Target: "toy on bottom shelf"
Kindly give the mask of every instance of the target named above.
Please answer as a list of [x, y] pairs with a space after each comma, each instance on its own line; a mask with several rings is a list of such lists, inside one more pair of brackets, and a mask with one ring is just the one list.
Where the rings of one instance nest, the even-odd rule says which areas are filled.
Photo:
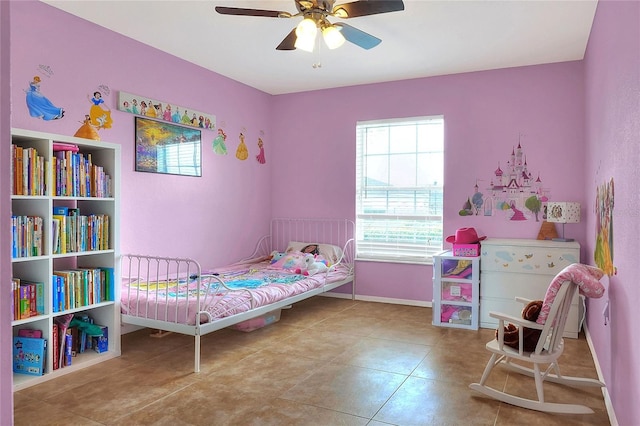
[[451, 305], [443, 305], [441, 309], [441, 321], [444, 323], [456, 324], [471, 325], [471, 317], [472, 313], [470, 307]]
[[[535, 349], [542, 331], [525, 327], [523, 329], [523, 350], [527, 352], [533, 352]], [[540, 300], [530, 301], [523, 309], [522, 314], [523, 319], [531, 321], [536, 321], [541, 311], [543, 302]], [[519, 328], [512, 324], [508, 324], [505, 328], [504, 333], [504, 344], [516, 349], [519, 349]], [[496, 338], [497, 338], [499, 330], [497, 328], [496, 333]]]
[[43, 375], [45, 366], [46, 354], [46, 347], [47, 339], [17, 336], [13, 338], [13, 372], [23, 374], [39, 376]]

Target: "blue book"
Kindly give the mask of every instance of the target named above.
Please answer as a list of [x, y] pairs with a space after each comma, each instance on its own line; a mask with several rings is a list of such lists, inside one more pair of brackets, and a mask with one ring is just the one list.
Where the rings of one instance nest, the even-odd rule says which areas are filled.
[[62, 312], [67, 308], [65, 290], [65, 282], [64, 277], [58, 275], [54, 275], [56, 282], [57, 304], [57, 308], [56, 312]]
[[16, 335], [13, 339], [13, 372], [15, 373], [39, 376], [43, 375], [45, 366], [47, 340], [42, 338], [22, 337]]
[[17, 227], [18, 220], [17, 216], [12, 216], [12, 258], [17, 258], [18, 256], [19, 251], [18, 246], [18, 225]]
[[69, 208], [64, 206], [54, 206], [53, 209], [53, 214], [56, 215], [68, 216], [69, 210]]
[[59, 311], [59, 292], [57, 276], [56, 275], [52, 275], [51, 282], [52, 290], [52, 312], [55, 312], [54, 313]]
[[72, 350], [73, 340], [71, 332], [67, 329], [67, 334], [65, 334], [65, 344], [64, 357], [65, 363], [64, 361], [64, 366], [70, 366], [72, 363]]
[[108, 351], [108, 326], [99, 326], [102, 330], [102, 336], [96, 336], [92, 337], [92, 344], [94, 351], [99, 353], [103, 353]]

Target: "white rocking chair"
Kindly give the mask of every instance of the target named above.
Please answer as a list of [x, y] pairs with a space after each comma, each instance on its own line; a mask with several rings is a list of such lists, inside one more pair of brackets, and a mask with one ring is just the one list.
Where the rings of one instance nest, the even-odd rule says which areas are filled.
[[[483, 394], [503, 402], [528, 409], [553, 413], [578, 414], [588, 414], [593, 413], [592, 409], [583, 405], [545, 402], [544, 397], [543, 382], [547, 381], [572, 386], [604, 387], [605, 384], [595, 379], [562, 376], [557, 361], [563, 352], [564, 342], [562, 337], [573, 297], [579, 286], [570, 280], [564, 280], [561, 285], [551, 305], [550, 311], [545, 323], [541, 324], [504, 314], [491, 312], [490, 316], [499, 320], [498, 333], [497, 338], [487, 343], [486, 347], [492, 354], [479, 383], [471, 383], [469, 387]], [[497, 365], [502, 365], [509, 370], [534, 377], [536, 386], [538, 400], [528, 399], [509, 394], [485, 385], [490, 374]], [[523, 327], [542, 330], [536, 347], [533, 352], [527, 352], [523, 350]], [[514, 349], [504, 344], [504, 329], [506, 323], [511, 323], [517, 326], [519, 330], [519, 349]], [[533, 364], [533, 369], [524, 366], [513, 362], [514, 360], [528, 362]], [[521, 298], [515, 298], [524, 305], [531, 301]]]

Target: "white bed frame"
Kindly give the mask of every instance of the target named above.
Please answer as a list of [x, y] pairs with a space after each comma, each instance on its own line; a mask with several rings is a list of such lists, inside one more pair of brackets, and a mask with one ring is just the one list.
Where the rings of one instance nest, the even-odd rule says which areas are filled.
[[[353, 299], [355, 294], [354, 259], [355, 255], [354, 236], [354, 224], [351, 220], [337, 219], [297, 219], [279, 218], [271, 220], [270, 235], [262, 237], [257, 244], [253, 254], [244, 260], [268, 255], [273, 251], [285, 251], [290, 241], [332, 244], [343, 248], [343, 257], [336, 263], [348, 266], [349, 276], [342, 280], [328, 283], [304, 293], [293, 296], [265, 306], [253, 307], [245, 312], [202, 323], [201, 316], [212, 317], [204, 308], [211, 301], [207, 295], [194, 294], [192, 297], [199, 309], [186, 315], [195, 315], [195, 325], [185, 324], [185, 318], [178, 318], [177, 311], [172, 313], [156, 309], [151, 312], [145, 312], [144, 316], [132, 315], [123, 312], [121, 316], [122, 323], [194, 336], [195, 340], [194, 372], [200, 372], [201, 336], [256, 317], [311, 297], [334, 289], [351, 282]], [[121, 272], [123, 280], [134, 281], [152, 286], [186, 277], [197, 278], [199, 286], [205, 286], [211, 294], [231, 291], [217, 275], [203, 275], [201, 265], [194, 259], [130, 254], [126, 254], [121, 256]], [[144, 286], [138, 286], [135, 290], [127, 285], [127, 299], [137, 296], [133, 292], [145, 292]]]

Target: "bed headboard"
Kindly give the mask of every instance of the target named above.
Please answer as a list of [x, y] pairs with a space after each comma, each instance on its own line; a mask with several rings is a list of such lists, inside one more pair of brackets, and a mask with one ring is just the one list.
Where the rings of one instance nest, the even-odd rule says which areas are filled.
[[355, 225], [353, 221], [346, 219], [290, 218], [276, 218], [271, 220], [270, 229], [270, 235], [261, 240], [254, 254], [265, 255], [275, 251], [285, 251], [290, 241], [331, 244], [342, 248], [344, 252], [344, 262], [352, 264], [355, 256], [354, 238], [355, 234]]

